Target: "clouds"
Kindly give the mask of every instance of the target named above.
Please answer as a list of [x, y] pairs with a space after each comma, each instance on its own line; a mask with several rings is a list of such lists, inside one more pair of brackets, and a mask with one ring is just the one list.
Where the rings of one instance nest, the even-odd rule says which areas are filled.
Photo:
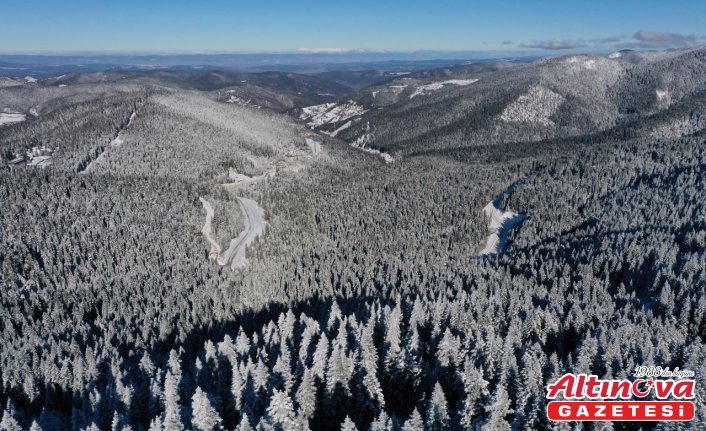
[[633, 36], [634, 40], [632, 42], [628, 42], [625, 47], [644, 48], [674, 48], [691, 46], [697, 42], [698, 38], [694, 35], [684, 35], [679, 33], [675, 33], [648, 31], [638, 31]]
[[620, 42], [621, 41], [626, 39], [628, 37], [625, 35], [619, 35], [617, 36], [610, 36], [601, 38], [593, 39], [590, 40], [591, 44], [596, 45], [603, 45]]
[[706, 40], [706, 36], [698, 37], [692, 34], [686, 35], [678, 33], [650, 31], [641, 30], [636, 32], [631, 36], [625, 35], [619, 35], [590, 39], [586, 40], [582, 39], [566, 39], [536, 40], [529, 43], [518, 44], [518, 48], [546, 50], [574, 50], [581, 49], [598, 50], [621, 49], [657, 49], [680, 48], [693, 46], [699, 43], [699, 40]]
[[520, 44], [519, 47], [522, 48], [540, 49], [547, 50], [565, 50], [583, 48], [587, 46], [585, 43], [579, 40], [567, 39], [555, 39], [551, 40], [534, 41], [528, 44]]
[[303, 53], [346, 53], [351, 51], [350, 49], [346, 48], [300, 48], [296, 51]]

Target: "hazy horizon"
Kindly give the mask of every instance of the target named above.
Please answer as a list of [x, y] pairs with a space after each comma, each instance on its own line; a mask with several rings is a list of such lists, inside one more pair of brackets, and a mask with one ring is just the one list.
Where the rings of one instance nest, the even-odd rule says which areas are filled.
[[367, 0], [356, 3], [356, 8], [310, 1], [291, 3], [278, 1], [268, 5], [240, 4], [218, 0], [206, 4], [185, 2], [176, 3], [160, 0], [147, 3], [130, 0], [118, 3], [101, 4], [80, 0], [70, 4], [39, 0], [30, 4], [17, 2], [4, 5], [0, 26], [6, 34], [0, 48], [2, 54], [77, 53], [137, 54], [238, 53], [248, 54], [372, 52], [461, 51], [535, 54], [582, 50], [590, 52], [624, 49], [662, 49], [694, 46], [706, 40], [701, 18], [706, 14], [706, 3], [690, 2], [677, 8], [665, 2], [656, 1], [594, 2], [590, 4], [573, 4], [552, 0], [538, 4], [523, 2], [496, 4], [454, 1], [434, 7], [415, 0], [402, 5], [373, 3]]

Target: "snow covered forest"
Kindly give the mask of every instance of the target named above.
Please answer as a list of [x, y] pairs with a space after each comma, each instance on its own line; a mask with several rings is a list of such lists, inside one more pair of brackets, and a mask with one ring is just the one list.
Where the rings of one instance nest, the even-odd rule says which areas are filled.
[[[249, 104], [228, 103], [227, 90], [247, 91], [234, 80], [199, 88], [154, 75], [111, 80], [85, 78], [0, 88], [0, 107], [22, 111], [38, 105], [38, 115], [0, 129], [0, 430], [278, 430], [563, 430], [683, 430], [706, 423], [706, 386], [698, 385], [694, 423], [550, 423], [546, 417], [546, 384], [567, 372], [593, 373], [604, 378], [628, 378], [638, 364], [677, 367], [706, 375], [706, 50], [637, 61], [603, 58], [556, 59], [480, 71], [454, 70], [437, 79], [434, 71], [376, 84], [333, 102], [315, 95], [329, 87], [307, 79], [297, 99], [320, 108], [306, 110], [292, 102], [285, 114], [266, 108], [276, 90], [270, 80], [248, 84]], [[200, 197], [214, 205], [213, 236], [223, 245], [248, 225], [238, 198], [249, 198], [264, 209], [265, 230], [246, 248], [247, 264], [235, 270], [209, 261], [210, 246], [202, 231], [206, 215]], [[503, 207], [524, 216], [495, 253], [480, 255], [489, 233], [484, 207], [501, 195]], [[301, 112], [324, 112], [353, 103], [356, 109], [329, 116], [309, 127]], [[31, 165], [31, 148], [51, 149], [45, 166]], [[387, 161], [365, 148], [394, 153], [394, 162]]]

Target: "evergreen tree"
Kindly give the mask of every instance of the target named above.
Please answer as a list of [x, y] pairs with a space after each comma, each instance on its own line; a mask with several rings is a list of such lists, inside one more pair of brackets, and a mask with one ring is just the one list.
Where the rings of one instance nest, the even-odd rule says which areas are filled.
[[267, 414], [272, 424], [276, 425], [280, 430], [291, 430], [296, 427], [294, 407], [291, 399], [286, 392], [275, 389], [270, 399], [270, 403], [267, 408]]
[[420, 413], [416, 407], [412, 414], [404, 423], [403, 427], [403, 431], [424, 431], [424, 423]]
[[179, 431], [184, 430], [182, 419], [182, 409], [179, 403], [179, 397], [178, 392], [179, 382], [176, 376], [172, 375], [172, 371], [168, 371], [165, 377], [164, 392], [164, 408], [165, 406], [162, 428], [163, 426], [164, 431]]
[[1, 420], [0, 421], [0, 430], [5, 431], [22, 431], [21, 427], [14, 416], [15, 412], [14, 406], [11, 401], [8, 401]]
[[198, 387], [192, 398], [192, 423], [197, 430], [202, 431], [212, 431], [215, 429], [222, 429], [221, 425], [222, 421], [207, 394]]
[[295, 399], [298, 406], [298, 415], [306, 420], [310, 420], [314, 416], [316, 408], [317, 396], [313, 370], [311, 368], [306, 368], [302, 377], [301, 382], [297, 390]]
[[349, 416], [346, 416], [345, 420], [344, 421], [341, 425], [341, 431], [358, 431], [358, 429], [355, 425], [355, 423], [351, 420]]
[[437, 382], [432, 393], [426, 417], [426, 429], [431, 430], [443, 430], [448, 428], [450, 420], [446, 398], [440, 384]]

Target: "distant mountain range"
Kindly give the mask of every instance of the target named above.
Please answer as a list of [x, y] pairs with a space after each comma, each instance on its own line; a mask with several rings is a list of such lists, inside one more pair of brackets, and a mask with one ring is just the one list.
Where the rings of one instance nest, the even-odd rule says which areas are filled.
[[[55, 76], [70, 72], [85, 72], [115, 70], [142, 71], [155, 69], [177, 71], [200, 71], [219, 70], [252, 72], [265, 71], [281, 71], [311, 73], [318, 73], [334, 71], [360, 71], [365, 70], [408, 71], [452, 66], [470, 61], [488, 61], [491, 57], [487, 53], [475, 52], [452, 52], [420, 51], [418, 52], [364, 52], [316, 53], [240, 54], [142, 55], [0, 55], [0, 76], [20, 76], [31, 75], [39, 77]], [[528, 56], [521, 59], [533, 59]], [[506, 59], [517, 59], [515, 56]]]
[[[517, 142], [535, 142], [556, 139], [564, 139], [598, 133], [639, 134], [650, 133], [655, 136], [673, 137], [703, 129], [703, 116], [693, 107], [706, 105], [703, 88], [706, 77], [706, 48], [700, 48], [655, 52], [620, 51], [603, 56], [571, 55], [543, 59], [529, 63], [498, 61], [417, 71], [369, 86], [332, 104], [304, 109], [299, 116], [311, 127], [355, 145], [400, 155], [457, 148], [465, 148]], [[648, 120], [653, 127], [645, 128], [640, 125]]]

